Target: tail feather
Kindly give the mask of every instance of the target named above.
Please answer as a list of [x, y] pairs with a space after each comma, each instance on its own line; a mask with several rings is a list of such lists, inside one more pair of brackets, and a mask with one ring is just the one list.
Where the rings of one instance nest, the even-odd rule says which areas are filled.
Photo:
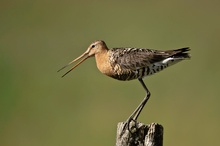
[[165, 52], [169, 54], [162, 62], [164, 64], [168, 64], [168, 66], [172, 65], [176, 63], [185, 59], [190, 59], [190, 54], [186, 51], [190, 51], [189, 47], [185, 47], [187, 48], [183, 48], [174, 50], [169, 50]]
[[190, 58], [190, 54], [186, 51], [190, 51], [190, 48], [188, 47], [183, 48], [174, 50], [173, 51], [172, 55], [169, 57], [177, 58], [181, 58], [179, 59], [183, 58], [181, 59], [187, 58], [185, 59]]

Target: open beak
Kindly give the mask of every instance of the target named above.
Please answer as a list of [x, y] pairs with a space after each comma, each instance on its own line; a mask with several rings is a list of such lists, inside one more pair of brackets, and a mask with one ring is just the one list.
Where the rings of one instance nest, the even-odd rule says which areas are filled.
[[[82, 55], [70, 62], [66, 65], [57, 71], [58, 72], [65, 68], [71, 64], [79, 60], [80, 60], [80, 61], [76, 64], [68, 71], [63, 75], [61, 76], [63, 77], [73, 70], [74, 69], [83, 62], [90, 57], [89, 54], [89, 50], [87, 50], [87, 51], [82, 54]], [[81, 60], [79, 59], [83, 59]]]

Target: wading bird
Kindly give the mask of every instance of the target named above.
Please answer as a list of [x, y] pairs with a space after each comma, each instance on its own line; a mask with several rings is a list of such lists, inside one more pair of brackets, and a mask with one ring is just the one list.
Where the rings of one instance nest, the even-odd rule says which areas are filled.
[[167, 67], [185, 59], [189, 59], [190, 55], [186, 52], [190, 50], [188, 47], [179, 49], [163, 51], [161, 50], [156, 50], [141, 48], [115, 48], [109, 49], [103, 40], [99, 40], [94, 42], [93, 42], [83, 54], [66, 65], [59, 70], [58, 72], [73, 63], [81, 59], [83, 59], [74, 66], [61, 77], [63, 77], [87, 59], [94, 56], [95, 57], [97, 66], [100, 71], [104, 74], [115, 79], [125, 81], [136, 79], [138, 79], [141, 84], [146, 91], [146, 95], [143, 100], [135, 110], [130, 116], [127, 121], [127, 125], [132, 120], [136, 121], [139, 115], [144, 107], [150, 96], [150, 92], [144, 82], [143, 77], [149, 76], [162, 70]]

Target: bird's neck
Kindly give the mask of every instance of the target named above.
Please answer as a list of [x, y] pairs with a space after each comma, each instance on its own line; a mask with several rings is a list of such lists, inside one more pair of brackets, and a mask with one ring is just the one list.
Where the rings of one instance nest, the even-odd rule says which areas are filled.
[[112, 67], [109, 60], [109, 51], [107, 50], [103, 50], [103, 51], [96, 54], [95, 55], [95, 56], [97, 67], [102, 73], [106, 75], [111, 76], [113, 72]]

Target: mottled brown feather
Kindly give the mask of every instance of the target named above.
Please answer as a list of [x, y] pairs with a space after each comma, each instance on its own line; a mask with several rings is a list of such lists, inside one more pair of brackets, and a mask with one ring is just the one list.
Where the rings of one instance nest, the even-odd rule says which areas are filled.
[[[167, 58], [176, 55], [174, 54], [182, 53], [183, 51], [183, 49], [173, 50], [164, 51], [148, 49], [140, 48], [112, 48], [114, 49], [110, 49], [109, 51], [111, 55], [110, 57], [111, 63], [113, 66], [117, 64], [119, 64], [120, 65], [122, 69], [129, 69], [134, 70], [149, 66], [151, 64], [162, 61]], [[185, 49], [184, 50], [185, 52]]]
[[[145, 74], [146, 68], [150, 69], [154, 63], [162, 62], [164, 60], [170, 57], [174, 58], [176, 57], [189, 58], [189, 54], [184, 52], [189, 51], [189, 48], [184, 48], [173, 50], [169, 50], [165, 51], [149, 49], [141, 48], [116, 48], [108, 49], [104, 41], [97, 41], [92, 44], [96, 45], [100, 45], [99, 49], [95, 54], [96, 61], [98, 69], [103, 73], [111, 77], [121, 80], [128, 80], [136, 78], [142, 75], [138, 73], [141, 69], [143, 75]], [[157, 71], [161, 70], [158, 67]], [[164, 68], [168, 65], [164, 65], [164, 67], [162, 68]]]

